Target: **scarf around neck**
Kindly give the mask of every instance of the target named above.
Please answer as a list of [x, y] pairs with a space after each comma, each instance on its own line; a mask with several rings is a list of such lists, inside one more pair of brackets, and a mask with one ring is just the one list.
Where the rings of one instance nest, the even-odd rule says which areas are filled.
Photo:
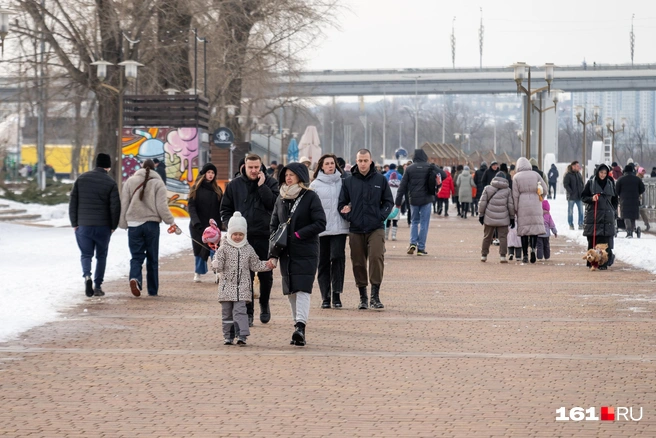
[[229, 245], [238, 249], [242, 248], [247, 245], [248, 245], [248, 241], [245, 235], [242, 241], [238, 243], [233, 240], [232, 239], [230, 235], [226, 236], [226, 240]]
[[299, 184], [294, 184], [290, 186], [283, 184], [280, 188], [280, 197], [285, 200], [296, 199], [299, 195], [303, 189]]

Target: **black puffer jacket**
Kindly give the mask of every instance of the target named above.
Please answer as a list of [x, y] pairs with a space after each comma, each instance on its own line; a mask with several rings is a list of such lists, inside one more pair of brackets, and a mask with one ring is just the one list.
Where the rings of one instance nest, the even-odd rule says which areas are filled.
[[563, 185], [566, 191], [567, 195], [567, 200], [574, 201], [581, 200], [581, 193], [583, 192], [584, 186], [583, 180], [580, 172], [570, 171], [565, 174], [563, 181]]
[[342, 215], [344, 219], [350, 222], [350, 232], [363, 234], [370, 233], [378, 229], [384, 228], [383, 220], [386, 220], [394, 205], [394, 200], [387, 179], [381, 174], [376, 171], [373, 161], [368, 172], [365, 176], [360, 171], [356, 164], [351, 170], [352, 176], [344, 180], [340, 194], [338, 208], [340, 212], [344, 206], [351, 204], [351, 212]]
[[[280, 255], [280, 271], [282, 276], [283, 294], [288, 295], [299, 291], [311, 293], [318, 266], [319, 256], [319, 234], [325, 230], [326, 224], [326, 218], [320, 198], [313, 190], [303, 190], [298, 197], [302, 196], [288, 226], [288, 248]], [[277, 230], [280, 223], [287, 221], [295, 199], [284, 200], [279, 196], [276, 201], [270, 225], [270, 233], [273, 234]], [[284, 176], [287, 169], [293, 171], [305, 185], [309, 187], [309, 173], [306, 166], [300, 163], [292, 163], [280, 170], [279, 177], [280, 185], [284, 184]]]
[[85, 226], [108, 226], [113, 230], [117, 229], [120, 216], [121, 204], [117, 184], [103, 168], [98, 167], [91, 171], [83, 173], [75, 182], [70, 195], [69, 210], [69, 216], [72, 227]]
[[217, 223], [218, 227], [221, 228], [221, 197], [213, 190], [211, 182], [203, 181], [197, 189], [194, 198], [188, 199], [188, 209], [190, 217], [190, 231], [192, 239], [192, 244], [194, 255], [200, 257], [205, 260], [210, 256], [210, 250], [206, 245], [201, 246], [198, 242], [202, 242], [202, 236], [203, 232], [209, 225], [209, 220], [214, 219]]
[[[615, 235], [615, 223], [618, 201], [615, 189], [615, 185], [609, 174], [605, 179], [605, 183], [598, 178], [599, 169], [605, 169], [610, 173], [609, 169], [606, 165], [602, 164], [597, 170], [594, 177], [587, 181], [581, 197], [586, 206], [585, 211], [583, 236], [600, 236], [611, 237]], [[596, 221], [595, 218], [595, 203], [592, 198], [596, 194], [600, 194], [599, 198], [596, 204]]]
[[446, 174], [432, 163], [428, 164], [428, 156], [422, 149], [417, 149], [414, 155], [413, 162], [404, 172], [395, 200], [396, 205], [401, 205], [404, 196], [408, 197], [410, 201], [410, 205], [419, 206], [432, 203], [435, 197], [435, 193], [431, 193], [428, 189], [428, 178], [430, 172], [440, 173], [443, 180], [446, 179]]
[[234, 179], [227, 185], [221, 205], [221, 217], [224, 224], [227, 224], [235, 211], [239, 211], [247, 221], [249, 237], [270, 237], [269, 228], [274, 205], [279, 194], [279, 188], [278, 183], [274, 178], [267, 176], [263, 185], [258, 187], [258, 180], [252, 181], [246, 176], [245, 167], [239, 176]]
[[477, 187], [477, 191], [476, 198], [480, 199], [481, 196], [485, 187], [484, 181], [483, 179], [486, 172], [488, 168], [486, 164], [481, 164], [480, 168], [475, 172], [474, 177], [474, 181]]
[[621, 217], [625, 219], [639, 219], [640, 196], [645, 192], [645, 186], [642, 180], [629, 169], [625, 168], [623, 176], [618, 179], [616, 183], [616, 191], [621, 207]]

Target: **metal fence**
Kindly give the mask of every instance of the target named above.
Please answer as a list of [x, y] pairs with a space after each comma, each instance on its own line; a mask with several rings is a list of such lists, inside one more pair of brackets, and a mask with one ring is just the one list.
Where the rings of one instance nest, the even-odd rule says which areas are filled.
[[643, 181], [645, 185], [645, 191], [643, 195], [643, 204], [649, 208], [656, 209], [656, 178], [645, 178]]

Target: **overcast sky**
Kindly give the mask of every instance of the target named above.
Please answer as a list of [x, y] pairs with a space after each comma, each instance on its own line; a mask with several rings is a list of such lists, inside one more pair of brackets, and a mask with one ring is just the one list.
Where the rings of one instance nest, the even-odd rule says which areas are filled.
[[484, 26], [483, 66], [506, 66], [520, 60], [536, 65], [552, 62], [558, 65], [580, 65], [584, 58], [590, 66], [594, 62], [608, 64], [630, 63], [630, 42], [631, 15], [635, 13], [635, 63], [656, 63], [656, 0], [545, 0], [341, 0], [345, 8], [339, 15], [338, 23], [341, 29], [327, 29], [325, 38], [307, 58], [307, 69], [346, 69], [451, 67], [451, 47], [450, 40], [452, 21], [455, 15], [456, 55], [456, 67], [475, 67], [479, 65], [479, 46], [478, 31], [482, 6]]

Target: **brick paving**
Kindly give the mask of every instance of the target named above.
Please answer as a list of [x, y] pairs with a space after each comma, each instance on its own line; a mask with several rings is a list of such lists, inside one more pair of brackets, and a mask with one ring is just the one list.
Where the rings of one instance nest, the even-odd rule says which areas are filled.
[[[394, 437], [656, 437], [656, 337], [656, 277], [619, 262], [608, 272], [588, 272], [583, 265], [581, 248], [562, 238], [552, 240], [553, 260], [535, 265], [499, 264], [494, 246], [486, 264], [479, 261], [482, 230], [476, 219], [433, 217], [427, 249], [431, 255], [423, 258], [405, 255], [409, 231], [403, 222], [397, 242], [388, 242], [385, 279], [380, 295], [386, 311], [356, 311], [358, 298], [348, 263], [343, 310], [321, 310], [318, 289], [314, 292], [306, 349], [288, 346], [293, 326], [277, 273], [272, 298], [272, 321], [265, 326], [256, 321], [247, 348], [221, 346], [220, 310], [213, 282], [191, 283], [193, 262], [190, 252], [161, 260], [161, 298], [131, 297], [126, 280], [105, 284], [106, 298], [85, 299], [84, 304], [67, 312], [64, 319], [31, 330], [14, 341], [0, 344], [0, 436], [81, 437], [213, 437], [220, 436], [253, 437], [387, 436]], [[610, 406], [643, 407], [641, 422], [556, 421], [556, 408], [573, 407]]]

